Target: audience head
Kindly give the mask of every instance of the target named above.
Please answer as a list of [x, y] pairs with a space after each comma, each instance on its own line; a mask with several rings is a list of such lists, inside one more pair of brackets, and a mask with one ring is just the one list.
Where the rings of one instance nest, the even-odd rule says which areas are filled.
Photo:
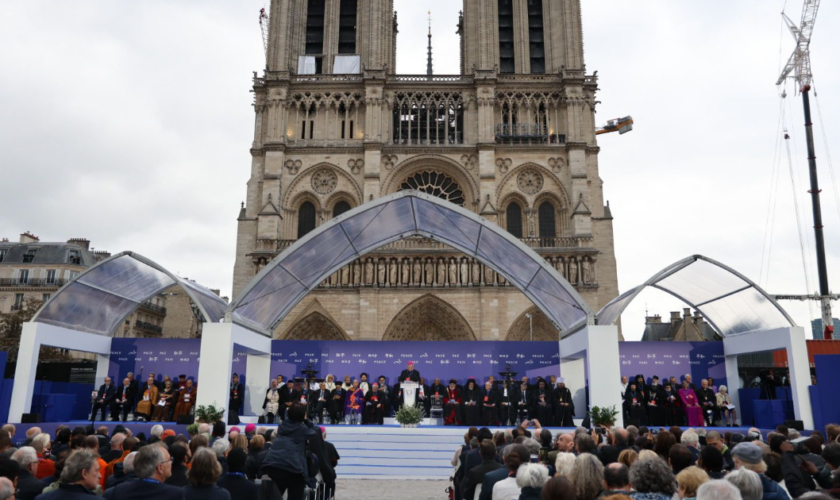
[[635, 450], [631, 449], [626, 449], [620, 452], [618, 459], [618, 462], [624, 464], [627, 468], [631, 467], [634, 462], [639, 459], [639, 454]]
[[170, 455], [172, 459], [173, 466], [180, 465], [185, 465], [187, 460], [188, 450], [184, 444], [180, 443], [177, 443], [169, 448]]
[[519, 467], [516, 474], [516, 483], [519, 488], [524, 488], [528, 487], [532, 488], [541, 489], [548, 479], [548, 470], [543, 464], [526, 463]]
[[497, 451], [495, 444], [491, 440], [488, 439], [481, 441], [479, 450], [482, 460], [489, 461], [494, 459], [496, 455]]
[[26, 446], [20, 448], [10, 457], [19, 464], [21, 470], [26, 470], [33, 476], [37, 474], [38, 464], [38, 455], [33, 447]]
[[575, 462], [576, 458], [574, 454], [566, 452], [561, 452], [557, 454], [555, 461], [555, 468], [559, 476], [569, 477], [574, 467]]
[[39, 454], [43, 453], [45, 450], [49, 449], [50, 443], [50, 438], [48, 434], [44, 433], [40, 433], [32, 439], [31, 445], [36, 451]]
[[603, 489], [604, 485], [604, 467], [600, 460], [594, 455], [589, 453], [582, 453], [576, 459], [571, 474], [569, 478], [575, 486], [577, 497], [581, 500], [591, 500], [597, 497]]
[[[20, 472], [24, 467], [17, 461], [11, 458], [0, 458], [0, 478], [6, 478], [14, 483], [20, 474]], [[15, 493], [13, 489], [11, 493]]]
[[723, 454], [716, 448], [710, 445], [703, 448], [700, 452], [697, 463], [698, 466], [707, 471], [712, 471], [716, 472], [722, 470], [724, 466]]
[[636, 491], [640, 493], [659, 493], [669, 496], [673, 496], [676, 491], [675, 482], [675, 478], [671, 470], [666, 463], [657, 456], [655, 458], [647, 459], [641, 459], [634, 463], [630, 470], [630, 475], [631, 483]]
[[840, 468], [840, 444], [834, 443], [830, 443], [825, 446], [822, 452], [822, 457], [832, 469]]
[[763, 460], [763, 452], [761, 448], [752, 443], [740, 443], [733, 448], [732, 453], [733, 460], [736, 468], [744, 468], [760, 474], [766, 472], [767, 467]]
[[741, 500], [740, 490], [731, 483], [726, 480], [712, 480], [705, 483], [698, 489], [696, 500]]
[[231, 447], [229, 442], [225, 439], [218, 439], [214, 441], [211, 447], [213, 451], [217, 457], [224, 457], [228, 451]]
[[306, 406], [300, 403], [294, 403], [289, 409], [288, 415], [288, 419], [293, 422], [303, 422], [306, 415]]
[[215, 484], [221, 475], [222, 469], [215, 454], [209, 448], [200, 448], [192, 458], [190, 470], [188, 474], [188, 478], [191, 485], [195, 487], [203, 487]]
[[78, 484], [93, 492], [99, 484], [101, 476], [98, 456], [89, 450], [83, 449], [73, 452], [66, 460], [60, 478], [61, 483], [66, 484]]
[[629, 472], [629, 468], [625, 465], [617, 462], [605, 467], [604, 472], [604, 487], [608, 490], [625, 490], [629, 491], [631, 488]]
[[763, 496], [763, 488], [761, 480], [757, 473], [744, 468], [734, 471], [728, 474], [725, 479], [737, 487], [741, 494], [742, 500], [761, 500]]
[[699, 448], [699, 436], [696, 431], [690, 429], [683, 432], [680, 439], [680, 443], [685, 446], [691, 448]]
[[6, 500], [14, 498], [15, 492], [15, 486], [12, 481], [5, 477], [0, 477], [0, 500]]
[[530, 454], [525, 446], [518, 444], [513, 444], [506, 447], [504, 451], [506, 454], [504, 458], [504, 462], [510, 472], [515, 472], [523, 464], [529, 463], [530, 459]]
[[577, 450], [579, 454], [588, 453], [597, 453], [597, 446], [591, 436], [587, 434], [578, 434], [575, 439], [575, 445]]
[[680, 444], [681, 445], [675, 445], [670, 449], [669, 456], [669, 463], [674, 474], [678, 473], [691, 465], [693, 458], [691, 451], [687, 447]]
[[230, 451], [227, 457], [228, 467], [228, 471], [236, 473], [245, 473], [245, 465], [248, 457], [247, 453], [244, 449], [240, 448], [235, 448]]
[[130, 452], [126, 457], [123, 462], [123, 469], [124, 473], [128, 474], [134, 472], [134, 465], [138, 452]]
[[677, 442], [675, 436], [669, 432], [665, 431], [658, 434], [655, 439], [655, 443], [653, 449], [660, 457], [667, 460], [671, 449]]
[[577, 500], [575, 489], [571, 482], [566, 477], [554, 477], [545, 482], [542, 488], [541, 500]]
[[218, 421], [213, 424], [212, 437], [217, 438], [224, 438], [226, 434], [226, 427], [225, 423], [221, 421]]
[[693, 498], [697, 496], [697, 491], [701, 485], [709, 481], [710, 479], [707, 473], [703, 470], [695, 466], [690, 466], [679, 472], [676, 476], [679, 492], [681, 498]]
[[172, 462], [168, 451], [161, 446], [157, 445], [149, 445], [141, 447], [134, 460], [134, 468], [136, 476], [140, 479], [152, 479], [160, 481], [166, 481], [171, 475]]

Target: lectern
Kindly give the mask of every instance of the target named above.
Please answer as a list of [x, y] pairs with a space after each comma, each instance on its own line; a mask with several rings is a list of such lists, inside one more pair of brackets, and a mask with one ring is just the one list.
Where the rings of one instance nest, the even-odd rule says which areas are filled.
[[419, 387], [419, 383], [406, 381], [401, 383], [401, 389], [403, 393], [404, 405], [414, 407], [416, 403], [417, 395], [417, 391]]

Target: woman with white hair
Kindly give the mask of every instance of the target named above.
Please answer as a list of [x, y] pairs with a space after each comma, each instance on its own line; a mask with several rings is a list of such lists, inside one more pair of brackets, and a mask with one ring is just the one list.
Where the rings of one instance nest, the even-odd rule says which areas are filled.
[[728, 388], [724, 385], [720, 385], [719, 391], [716, 395], [717, 406], [719, 407], [724, 419], [723, 418], [724, 424], [728, 427], [735, 427], [735, 408], [730, 409], [727, 407], [732, 406], [731, 396], [728, 393]]
[[604, 467], [600, 460], [594, 455], [589, 453], [583, 453], [575, 459], [574, 466], [569, 477], [575, 488], [578, 500], [593, 500], [598, 497], [604, 489]]
[[516, 484], [521, 490], [519, 500], [541, 500], [542, 488], [548, 479], [548, 470], [544, 465], [532, 463], [520, 465], [516, 473]]
[[576, 458], [574, 454], [566, 452], [562, 452], [557, 454], [555, 461], [555, 466], [556, 472], [555, 476], [560, 477], [569, 477], [571, 474], [574, 467]]

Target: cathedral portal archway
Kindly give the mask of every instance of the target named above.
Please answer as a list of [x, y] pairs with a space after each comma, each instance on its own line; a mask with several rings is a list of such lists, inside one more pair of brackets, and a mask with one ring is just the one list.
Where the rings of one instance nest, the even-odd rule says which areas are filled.
[[283, 340], [309, 340], [338, 341], [351, 340], [333, 321], [322, 314], [318, 312], [312, 312], [302, 319], [284, 334], [281, 338]]
[[506, 341], [526, 341], [530, 340], [530, 321], [526, 314], [531, 314], [533, 323], [533, 341], [559, 341], [559, 335], [557, 330], [543, 313], [537, 307], [532, 307], [520, 315], [513, 323], [509, 329], [505, 338]]
[[395, 316], [386, 330], [382, 340], [415, 341], [475, 341], [476, 337], [472, 329], [466, 320], [454, 307], [437, 297], [430, 295], [424, 295], [409, 304]]

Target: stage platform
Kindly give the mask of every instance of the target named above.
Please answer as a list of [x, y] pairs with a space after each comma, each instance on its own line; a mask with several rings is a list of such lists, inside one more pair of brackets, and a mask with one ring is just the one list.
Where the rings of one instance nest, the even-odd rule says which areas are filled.
[[[327, 432], [327, 440], [334, 444], [341, 458], [337, 471], [338, 476], [357, 479], [373, 479], [377, 478], [402, 479], [444, 480], [453, 474], [454, 468], [451, 464], [455, 451], [463, 442], [463, 437], [468, 427], [422, 425], [416, 428], [403, 428], [395, 423], [381, 426], [339, 425], [325, 425]], [[36, 425], [53, 436], [59, 423], [42, 423], [38, 424], [18, 424], [15, 438], [16, 445], [25, 438], [26, 430]], [[152, 426], [157, 423], [137, 423], [129, 422], [123, 425], [131, 430], [135, 435], [143, 431], [148, 438]], [[739, 432], [746, 435], [748, 427], [725, 428], [710, 427], [705, 430], [717, 430], [721, 432]], [[186, 435], [186, 425], [163, 423], [164, 428]], [[90, 421], [72, 421], [63, 423], [72, 427], [91, 425]], [[573, 432], [574, 428], [549, 428], [554, 435], [564, 432]], [[96, 428], [105, 424], [111, 431], [118, 422], [95, 422]], [[494, 432], [505, 428], [491, 428]], [[244, 430], [244, 424], [239, 424], [239, 428]], [[765, 435], [770, 430], [762, 430]]]

